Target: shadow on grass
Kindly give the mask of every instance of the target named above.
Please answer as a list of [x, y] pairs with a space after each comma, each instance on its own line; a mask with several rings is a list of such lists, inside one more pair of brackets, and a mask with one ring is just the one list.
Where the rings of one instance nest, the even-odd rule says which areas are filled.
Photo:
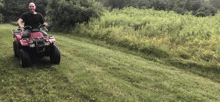
[[[45, 57], [43, 58], [34, 58], [31, 60], [32, 64], [31, 66], [25, 68], [41, 69], [50, 68], [53, 68], [51, 67], [55, 64], [52, 64], [49, 58]], [[7, 59], [9, 60], [13, 60], [13, 62], [14, 62], [18, 65], [15, 65], [20, 67], [18, 68], [22, 68], [21, 64], [20, 66], [19, 58], [12, 56], [12, 59]]]
[[48, 57], [43, 57], [45, 58], [34, 58], [32, 61], [32, 67], [35, 68], [40, 69], [51, 68], [52, 66], [53, 65]]

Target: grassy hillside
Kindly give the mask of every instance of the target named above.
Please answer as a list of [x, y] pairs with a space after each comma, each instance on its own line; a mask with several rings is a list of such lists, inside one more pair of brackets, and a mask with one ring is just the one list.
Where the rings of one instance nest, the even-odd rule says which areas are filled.
[[[201, 102], [214, 101], [220, 101], [220, 84], [209, 79], [175, 67], [167, 66], [147, 60], [141, 57], [126, 53], [121, 52], [119, 48], [106, 44], [101, 41], [94, 41], [87, 38], [82, 38], [71, 35], [58, 34], [54, 34], [57, 41], [56, 43], [61, 50], [61, 63], [57, 65], [50, 64], [49, 58], [44, 58], [41, 60], [35, 60], [33, 67], [23, 68], [20, 67], [18, 59], [14, 57], [12, 46], [13, 39], [10, 30], [18, 27], [7, 24], [0, 24], [0, 50], [1, 48], [0, 57], [0, 102], [28, 101], [35, 102], [46, 102], [50, 101], [69, 102], [79, 101], [83, 102], [88, 101], [106, 102], [121, 101], [132, 102], [155, 101], [153, 102], [166, 101], [197, 101]], [[111, 47], [112, 49], [95, 45], [94, 43], [104, 46]], [[118, 50], [111, 50], [116, 49]]]
[[91, 19], [88, 25], [81, 24], [73, 30], [71, 34], [79, 36], [86, 36], [105, 41], [110, 44], [114, 45], [118, 45], [139, 52], [142, 57], [165, 64], [183, 68], [189, 70], [194, 73], [205, 76], [209, 73], [213, 73], [208, 77], [220, 83], [219, 77], [220, 69], [220, 51], [219, 53], [220, 45], [219, 47], [220, 22], [219, 24], [220, 15], [213, 16], [207, 17], [195, 17], [191, 15], [179, 15], [171, 11], [170, 12], [162, 11], [158, 11], [150, 9], [142, 10], [130, 7], [131, 8], [125, 8], [122, 10], [116, 10], [116, 9], [111, 12], [106, 12], [104, 16], [99, 19]]

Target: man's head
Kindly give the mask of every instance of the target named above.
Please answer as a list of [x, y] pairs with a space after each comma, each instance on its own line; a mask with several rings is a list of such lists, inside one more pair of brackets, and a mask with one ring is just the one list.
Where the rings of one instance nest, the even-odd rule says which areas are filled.
[[31, 2], [28, 7], [30, 11], [30, 12], [34, 14], [35, 12], [36, 7], [34, 3], [32, 2]]

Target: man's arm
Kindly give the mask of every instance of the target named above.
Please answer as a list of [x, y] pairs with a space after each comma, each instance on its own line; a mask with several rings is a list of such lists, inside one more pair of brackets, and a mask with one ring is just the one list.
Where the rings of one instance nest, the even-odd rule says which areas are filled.
[[47, 23], [46, 23], [44, 18], [42, 14], [40, 13], [38, 13], [41, 18], [40, 19], [40, 24], [42, 24], [46, 26], [49, 24]]
[[24, 28], [24, 25], [20, 24], [24, 21], [20, 18], [19, 19], [17, 22], [20, 28]]

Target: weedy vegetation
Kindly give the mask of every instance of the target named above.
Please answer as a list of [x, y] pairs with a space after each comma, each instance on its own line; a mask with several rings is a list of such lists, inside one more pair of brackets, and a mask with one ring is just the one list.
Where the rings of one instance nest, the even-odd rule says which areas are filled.
[[78, 36], [86, 36], [101, 40], [113, 45], [117, 45], [128, 48], [135, 51], [139, 52], [142, 57], [159, 62], [164, 64], [173, 65], [184, 69], [191, 70], [191, 72], [204, 75], [208, 73], [213, 73], [214, 76], [208, 76], [217, 82], [220, 82], [220, 80], [216, 77], [219, 77], [220, 65], [219, 67], [220, 57], [219, 47], [220, 22], [219, 24], [220, 15], [204, 17], [196, 17], [190, 14], [186, 15], [181, 15], [177, 14], [172, 11], [168, 12], [162, 11], [158, 11], [151, 9], [142, 9], [142, 10], [130, 7], [131, 8], [125, 8], [121, 10], [114, 9], [112, 12], [106, 12], [104, 16], [99, 19], [92, 19], [87, 25], [83, 24], [79, 24], [71, 33]]

